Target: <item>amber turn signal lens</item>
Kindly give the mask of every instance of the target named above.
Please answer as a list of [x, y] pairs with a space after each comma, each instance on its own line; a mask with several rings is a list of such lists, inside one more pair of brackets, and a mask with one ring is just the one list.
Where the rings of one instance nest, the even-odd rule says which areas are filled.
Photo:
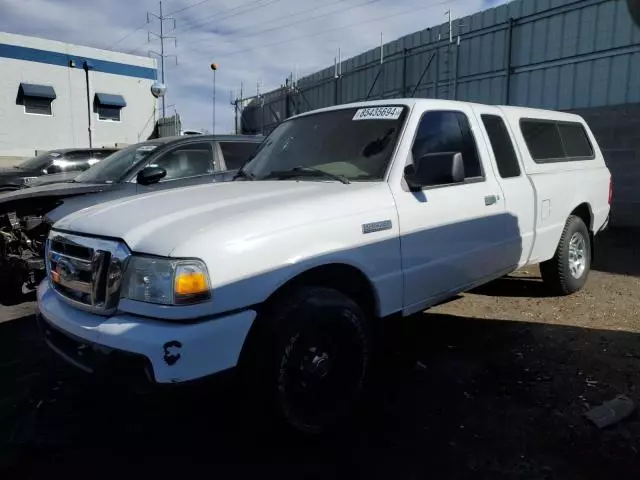
[[203, 293], [208, 290], [208, 282], [205, 273], [201, 272], [190, 272], [186, 271], [177, 273], [175, 279], [175, 293], [179, 295], [191, 295]]

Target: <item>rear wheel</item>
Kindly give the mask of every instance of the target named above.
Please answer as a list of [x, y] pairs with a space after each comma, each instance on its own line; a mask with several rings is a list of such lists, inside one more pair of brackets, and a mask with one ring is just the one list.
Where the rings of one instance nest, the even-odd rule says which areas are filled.
[[541, 274], [545, 282], [554, 294], [561, 295], [569, 295], [582, 289], [587, 279], [591, 264], [591, 241], [588, 229], [580, 217], [571, 215], [567, 221], [554, 257], [540, 265]]
[[256, 397], [259, 402], [266, 399], [269, 407], [268, 415], [293, 430], [304, 434], [318, 434], [331, 430], [347, 418], [352, 411], [361, 394], [370, 369], [372, 344], [368, 321], [360, 307], [347, 296], [337, 290], [321, 287], [301, 287], [277, 302], [265, 314], [267, 318], [258, 319], [263, 322], [259, 334], [254, 336], [253, 345], [241, 367], [251, 373], [250, 378], [259, 391]]

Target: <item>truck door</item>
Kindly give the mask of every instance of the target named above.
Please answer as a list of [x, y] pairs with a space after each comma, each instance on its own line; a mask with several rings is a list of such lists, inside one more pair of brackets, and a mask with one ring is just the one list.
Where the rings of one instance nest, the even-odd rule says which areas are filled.
[[482, 137], [477, 138], [477, 124], [470, 106], [462, 105], [455, 109], [431, 110], [421, 113], [407, 164], [412, 163], [414, 159], [429, 153], [448, 152], [462, 153], [465, 172], [464, 183], [429, 186], [419, 191], [410, 191], [404, 181], [391, 183], [398, 210], [404, 275], [404, 314], [410, 314], [451, 295], [474, 285], [503, 274], [506, 263], [517, 263], [517, 259], [507, 258], [503, 250], [506, 231], [517, 228], [516, 221], [505, 213], [504, 199], [487, 158], [487, 150]]
[[520, 252], [517, 267], [523, 266], [528, 261], [535, 238], [535, 208], [536, 202], [534, 189], [530, 180], [525, 174], [521, 158], [513, 140], [513, 133], [499, 108], [480, 105], [473, 105], [480, 128], [480, 133], [485, 137], [491, 164], [504, 195], [506, 212], [518, 220], [518, 229], [509, 231], [505, 248]]

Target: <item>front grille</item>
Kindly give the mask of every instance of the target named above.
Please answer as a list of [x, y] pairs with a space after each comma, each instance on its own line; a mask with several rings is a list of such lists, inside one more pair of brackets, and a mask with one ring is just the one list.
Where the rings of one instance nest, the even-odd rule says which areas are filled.
[[123, 242], [88, 237], [52, 230], [47, 241], [45, 254], [47, 273], [50, 283], [59, 295], [76, 306], [99, 314], [111, 314], [117, 306], [122, 278], [127, 261], [131, 253]]

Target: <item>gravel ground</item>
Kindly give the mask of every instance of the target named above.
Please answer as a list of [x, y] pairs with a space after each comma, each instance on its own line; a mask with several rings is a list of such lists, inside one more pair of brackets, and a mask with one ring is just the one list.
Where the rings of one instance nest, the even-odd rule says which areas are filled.
[[584, 291], [571, 297], [548, 298], [534, 267], [485, 286], [423, 314], [388, 323], [385, 347], [368, 404], [364, 406], [354, 425], [338, 436], [316, 441], [302, 441], [274, 433], [258, 433], [245, 423], [241, 399], [234, 398], [233, 380], [226, 379], [185, 389], [143, 394], [107, 386], [72, 370], [50, 354], [39, 339], [33, 320], [33, 302], [0, 310], [0, 479], [56, 478], [161, 477], [207, 475], [211, 476], [301, 478], [367, 477], [372, 478], [450, 478], [579, 479], [636, 478], [640, 475], [640, 415], [636, 413], [608, 429], [599, 430], [584, 417], [585, 411], [621, 393], [640, 403], [640, 231], [614, 231], [598, 241], [598, 259]]

